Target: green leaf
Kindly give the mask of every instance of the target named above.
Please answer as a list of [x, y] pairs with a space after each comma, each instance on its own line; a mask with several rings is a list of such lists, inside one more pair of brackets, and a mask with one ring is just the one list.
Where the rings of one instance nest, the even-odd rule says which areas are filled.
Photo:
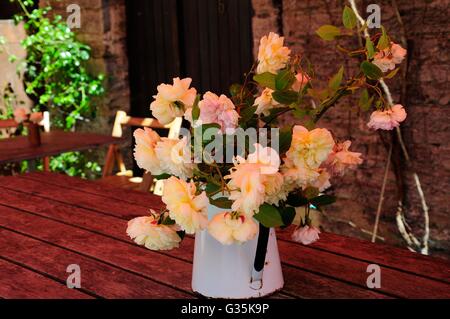
[[183, 240], [185, 236], [185, 231], [177, 231], [177, 233], [181, 240]]
[[209, 200], [211, 204], [217, 207], [225, 209], [231, 209], [232, 204], [233, 202], [226, 197], [220, 197], [216, 199], [214, 199], [210, 198]]
[[290, 193], [287, 198], [286, 203], [294, 207], [300, 207], [305, 205], [309, 202], [308, 201], [302, 194], [296, 193]]
[[175, 220], [171, 219], [170, 216], [166, 216], [161, 222], [162, 225], [173, 225], [175, 224]]
[[242, 87], [242, 85], [237, 83], [235, 83], [230, 86], [229, 91], [232, 97], [233, 96], [238, 96], [236, 95], [240, 94]]
[[289, 226], [293, 221], [296, 215], [296, 211], [294, 207], [288, 206], [281, 210], [281, 213], [282, 219], [284, 226]]
[[360, 66], [361, 71], [362, 70], [366, 77], [367, 77], [370, 79], [377, 80], [383, 76], [383, 74], [381, 70], [374, 64], [368, 61], [363, 61]]
[[241, 123], [245, 123], [251, 119], [255, 113], [256, 109], [257, 109], [257, 105], [253, 105], [255, 106], [246, 107], [241, 109], [239, 122]]
[[205, 190], [208, 195], [214, 193], [218, 192], [221, 188], [219, 185], [212, 183], [207, 183], [206, 188], [205, 186]]
[[367, 51], [367, 55], [368, 59], [374, 58], [373, 57], [375, 53], [375, 50], [374, 45], [370, 38], [368, 37], [367, 36], [365, 46]]
[[271, 89], [274, 90], [276, 89], [275, 83], [275, 79], [276, 75], [269, 72], [265, 72], [263, 73], [254, 75], [253, 79], [259, 84], [263, 87], [266, 87]]
[[400, 69], [401, 68], [397, 68], [393, 70], [383, 77], [389, 79], [390, 79], [394, 77]]
[[258, 213], [254, 215], [254, 218], [259, 221], [262, 225], [269, 228], [271, 227], [275, 227], [282, 226], [283, 224], [283, 220], [281, 215], [278, 209], [274, 206], [265, 203], [259, 207], [259, 211]]
[[316, 34], [326, 41], [331, 41], [335, 39], [335, 37], [339, 36], [341, 34], [340, 29], [334, 26], [330, 25], [323, 25], [318, 29], [316, 30]]
[[161, 180], [167, 179], [171, 177], [172, 175], [170, 174], [165, 173], [158, 175], [154, 175], [152, 176], [154, 179]]
[[383, 50], [389, 47], [390, 41], [389, 37], [388, 36], [384, 27], [382, 25], [381, 29], [382, 31], [382, 35], [379, 39], [378, 42], [377, 47], [379, 50]]
[[318, 188], [309, 186], [310, 187], [306, 187], [303, 191], [303, 194], [305, 198], [310, 199], [317, 197], [319, 194], [319, 190]]
[[292, 127], [290, 126], [280, 130], [279, 137], [279, 153], [282, 154], [286, 152], [290, 147], [292, 140]]
[[347, 29], [351, 29], [355, 27], [357, 23], [357, 19], [355, 14], [353, 10], [350, 7], [346, 6], [345, 5], [343, 12], [342, 18], [343, 24]]
[[288, 88], [294, 83], [295, 79], [295, 74], [289, 69], [285, 69], [283, 70], [282, 70], [276, 75], [275, 80], [275, 84], [276, 90], [278, 90], [282, 91]]
[[370, 108], [366, 107], [369, 105], [367, 105], [369, 101], [369, 94], [367, 89], [364, 89], [361, 94], [360, 96], [359, 103], [359, 107], [363, 110], [367, 110]]
[[200, 110], [199, 106], [200, 96], [201, 95], [197, 94], [194, 102], [192, 108], [192, 117], [193, 121], [199, 120], [198, 119], [200, 115]]
[[315, 206], [323, 206], [331, 204], [335, 202], [336, 201], [336, 197], [331, 195], [321, 195], [316, 197], [315, 197], [310, 200], [310, 203]]
[[328, 85], [330, 89], [334, 92], [338, 89], [342, 81], [343, 77], [344, 70], [343, 66], [341, 66], [337, 73], [331, 78]]
[[294, 91], [290, 90], [288, 91], [274, 91], [272, 94], [273, 99], [280, 103], [285, 105], [289, 105], [297, 101], [298, 99], [298, 93]]

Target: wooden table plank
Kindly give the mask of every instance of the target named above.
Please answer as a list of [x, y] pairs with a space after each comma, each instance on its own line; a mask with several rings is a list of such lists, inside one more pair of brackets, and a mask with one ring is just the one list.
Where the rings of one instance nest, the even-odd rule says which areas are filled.
[[[377, 264], [417, 274], [425, 277], [441, 280], [450, 284], [450, 263], [449, 261], [413, 253], [405, 249], [379, 243], [374, 244], [369, 241], [337, 235], [330, 233], [321, 233], [320, 240], [309, 246], [313, 248], [348, 256], [363, 261], [370, 261]], [[83, 191], [111, 198], [118, 196], [133, 198], [130, 202], [154, 208], [158, 208], [163, 205], [159, 197], [149, 194], [145, 196], [141, 193], [130, 191], [127, 193], [117, 195], [113, 187], [109, 188], [101, 188], [96, 184], [86, 180], [76, 179], [75, 185], [71, 181], [71, 177], [49, 173], [39, 173], [25, 175], [26, 178], [32, 178], [38, 180], [43, 180], [47, 183], [71, 187], [73, 185]], [[277, 238], [284, 240], [291, 241], [292, 226], [284, 230], [279, 229], [277, 232]]]
[[145, 193], [144, 197], [142, 193], [127, 189], [121, 189], [121, 192], [117, 191], [117, 187], [111, 185], [92, 182], [91, 180], [82, 179], [77, 177], [73, 177], [62, 174], [58, 174], [49, 172], [33, 172], [21, 176], [43, 182], [46, 184], [75, 189], [83, 192], [101, 196], [103, 197], [137, 205], [143, 206], [147, 208], [159, 208], [162, 204], [160, 196], [149, 193]]
[[[97, 233], [113, 237], [119, 240], [135, 245], [126, 235], [125, 231], [126, 227], [126, 220], [100, 214], [94, 211], [72, 207], [66, 204], [56, 203], [40, 197], [9, 190], [2, 188], [3, 195], [0, 199], [0, 204], [11, 203], [16, 207], [41, 216], [50, 218], [75, 226], [94, 231]], [[328, 278], [321, 277], [303, 270], [293, 269], [286, 265], [283, 265], [283, 269], [286, 279], [286, 285], [284, 291], [298, 297], [309, 298], [324, 297], [331, 289], [338, 296], [342, 298], [346, 297], [359, 298], [385, 298], [386, 296], [379, 293]], [[159, 252], [162, 254], [175, 257], [191, 263], [193, 255], [194, 238], [187, 236], [182, 243], [180, 248], [169, 251]], [[145, 254], [145, 249], [141, 247], [136, 247], [143, 249]]]
[[149, 208], [144, 206], [128, 203], [123, 203], [117, 200], [105, 200], [105, 197], [84, 192], [80, 190], [69, 187], [63, 187], [51, 185], [46, 183], [45, 180], [39, 181], [25, 178], [20, 176], [16, 176], [13, 178], [0, 176], [0, 185], [5, 188], [35, 194], [41, 196], [50, 200], [59, 201], [70, 204], [74, 206], [88, 209], [115, 216], [131, 219], [132, 217], [146, 215], [148, 212]]
[[[377, 256], [375, 252], [367, 251], [365, 256], [368, 260], [345, 255], [344, 247], [333, 248], [329, 251], [322, 247], [304, 246], [283, 240], [279, 240], [280, 254], [284, 262], [282, 267], [286, 277], [286, 286], [284, 290], [286, 294], [305, 298], [312, 297], [340, 297], [345, 296], [352, 297], [357, 296], [369, 298], [381, 298], [386, 297], [383, 292], [392, 296], [413, 297], [431, 297], [437, 295], [442, 298], [448, 295], [449, 288], [448, 284], [416, 276], [400, 269], [394, 269], [387, 267], [382, 267], [382, 290], [368, 290], [365, 283], [368, 274], [366, 268], [372, 255]], [[2, 203], [11, 206], [11, 202], [20, 208], [58, 221], [53, 227], [59, 228], [58, 224], [62, 222], [71, 224], [76, 226], [63, 225], [63, 233], [69, 231], [68, 227], [78, 228], [83, 226], [86, 237], [90, 233], [95, 232], [96, 239], [100, 241], [100, 237], [117, 241], [121, 244], [132, 246], [134, 254], [149, 254], [146, 250], [131, 243], [125, 234], [126, 222], [134, 213], [123, 214], [123, 209], [109, 207], [109, 212], [104, 212], [107, 207], [101, 204], [98, 197], [92, 207], [73, 207], [75, 196], [61, 196], [53, 200], [51, 194], [60, 189], [59, 193], [72, 192], [71, 188], [81, 188], [80, 184], [75, 187], [66, 182], [66, 188], [61, 192], [61, 187], [54, 187], [54, 181], [50, 181], [51, 177], [41, 179], [42, 190], [36, 190], [36, 185], [29, 188], [28, 184], [38, 183], [35, 176], [22, 178], [0, 178], [0, 186], [10, 188], [7, 182], [11, 179], [21, 180], [18, 186], [26, 181], [25, 190], [21, 189], [15, 192], [10, 190], [6, 191], [7, 197]], [[183, 243], [183, 248], [161, 253], [150, 252], [156, 258], [168, 258], [180, 262], [185, 262], [186, 269], [184, 269], [186, 277], [190, 282], [193, 239], [188, 236]], [[44, 225], [48, 222], [56, 223], [56, 221], [39, 222], [40, 227], [29, 230], [25, 225], [40, 217], [32, 215], [31, 219], [20, 216], [18, 224], [27, 235], [33, 236], [37, 235], [40, 240], [47, 240], [55, 242], [56, 233], [47, 230]], [[73, 244], [73, 240], [55, 243], [66, 249], [71, 249], [84, 255], [103, 260], [105, 255], [91, 252], [84, 244], [77, 243]], [[110, 189], [103, 194], [101, 189], [95, 189], [96, 196], [111, 199], [114, 207], [118, 203], [124, 206], [129, 206], [116, 199], [114, 193]], [[125, 262], [127, 271], [135, 272], [132, 266], [120, 259], [120, 269]], [[351, 239], [343, 241], [353, 251]], [[119, 259], [107, 259], [107, 263], [117, 264]], [[76, 209], [75, 217], [70, 217], [70, 209]], [[189, 285], [185, 281], [183, 290], [190, 291]], [[136, 192], [137, 196], [145, 198], [148, 194]], [[47, 202], [44, 209], [37, 208], [42, 202]], [[48, 192], [48, 183], [52, 183], [53, 188]], [[148, 278], [149, 274], [147, 269], [142, 275]], [[411, 288], [403, 282], [417, 286]], [[14, 217], [8, 215], [5, 222]], [[141, 215], [142, 211], [138, 211], [134, 216]], [[329, 295], [330, 291], [335, 291], [335, 295]], [[29, 195], [37, 191], [37, 196]], [[126, 250], [121, 246], [121, 254]], [[301, 285], [291, 285], [300, 281]], [[90, 212], [94, 217], [87, 217]], [[78, 247], [82, 246], [83, 250], [79, 251]], [[78, 232], [70, 228], [73, 233]], [[19, 212], [25, 215], [29, 213]], [[91, 246], [96, 244], [91, 242]]]
[[13, 230], [44, 241], [52, 243], [57, 246], [80, 254], [145, 277], [161, 284], [166, 285], [175, 289], [190, 293], [190, 283], [191, 265], [184, 261], [151, 251], [146, 250], [141, 247], [120, 241], [75, 227], [7, 207], [0, 205], [0, 226]]
[[[361, 261], [342, 256], [337, 255], [324, 251], [316, 250], [309, 247], [284, 241], [279, 241], [278, 243], [281, 259], [284, 263], [320, 274], [326, 276], [355, 284], [361, 287], [367, 287], [366, 281], [370, 273], [367, 273], [367, 266], [374, 263]], [[380, 265], [381, 273], [381, 287], [377, 291], [404, 298], [450, 298], [450, 285], [446, 283], [417, 276], [394, 269], [388, 268]]]
[[[65, 281], [69, 275], [66, 271], [68, 265], [75, 264], [80, 265], [81, 277], [81, 288], [103, 298], [193, 298], [190, 295], [160, 284], [145, 278], [125, 271], [75, 253], [29, 237], [4, 229], [0, 229], [0, 237], [1, 255], [9, 259], [59, 279]], [[67, 289], [68, 294], [65, 297], [71, 298], [71, 289]], [[26, 281], [20, 282], [27, 286]]]
[[103, 145], [121, 143], [123, 139], [110, 136], [91, 133], [67, 132], [55, 130], [47, 133], [41, 133], [42, 144], [37, 147], [30, 147], [28, 143], [28, 138], [25, 136], [14, 137], [0, 140], [0, 164], [2, 163], [15, 162], [23, 160], [29, 160], [56, 155], [66, 152], [73, 151], [78, 151], [96, 148]]
[[[358, 239], [327, 233], [323, 233], [320, 240], [308, 247], [351, 257], [361, 261], [365, 261], [407, 272], [418, 274], [426, 278], [434, 278], [445, 282], [450, 283], [450, 262], [445, 260], [440, 259], [413, 253], [406, 250], [378, 243], [374, 244], [370, 242]], [[114, 199], [117, 193], [110, 189], [103, 189], [87, 185], [92, 184], [96, 184], [88, 181], [82, 181], [76, 186], [86, 187], [87, 192], [94, 192], [98, 195]], [[162, 204], [159, 197], [150, 196], [146, 196], [139, 192], [135, 192], [129, 191], [135, 195], [134, 200], [139, 203], [142, 203], [155, 200], [152, 207], [160, 207]], [[25, 175], [25, 178], [39, 179], [46, 181], [50, 179], [52, 184], [56, 180], [48, 172], [47, 174], [37, 174]], [[290, 235], [293, 229], [291, 227], [284, 230], [278, 230], [277, 235], [280, 239], [290, 241]], [[56, 183], [61, 186], [71, 187], [70, 177], [59, 175]], [[139, 212], [135, 210], [129, 214], [129, 218], [139, 216]], [[101, 210], [103, 207], [97, 207], [94, 202], [92, 207]], [[69, 203], [75, 203], [72, 201], [66, 201]], [[43, 176], [49, 177], [44, 180]]]
[[57, 299], [61, 298], [84, 299], [91, 299], [92, 297], [75, 289], [70, 289], [64, 285], [30, 270], [0, 258], [0, 267], [1, 271], [0, 282], [0, 297], [12, 299]]
[[[408, 250], [381, 243], [372, 243], [368, 241], [329, 233], [322, 233], [319, 240], [308, 247], [347, 256], [362, 261], [374, 263], [388, 267], [397, 269], [419, 275], [423, 277], [439, 280], [450, 284], [450, 261], [430, 256], [426, 256], [408, 251]], [[292, 226], [283, 230], [279, 229], [277, 232], [277, 237], [283, 240], [292, 242], [291, 235], [294, 227]]]

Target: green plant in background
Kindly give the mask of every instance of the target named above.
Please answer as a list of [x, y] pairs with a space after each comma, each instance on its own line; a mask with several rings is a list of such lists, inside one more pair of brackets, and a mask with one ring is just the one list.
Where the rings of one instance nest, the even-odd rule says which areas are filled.
[[[34, 111], [49, 111], [53, 127], [66, 130], [71, 130], [75, 129], [77, 121], [88, 121], [96, 115], [95, 99], [104, 93], [103, 81], [104, 75], [93, 76], [86, 68], [85, 64], [90, 58], [90, 47], [80, 42], [76, 38], [75, 33], [71, 31], [59, 14], [50, 19], [51, 7], [32, 9], [36, 0], [9, 0], [19, 4], [23, 12], [14, 16], [16, 22], [23, 21], [28, 36], [22, 41], [22, 45], [27, 52], [26, 60], [21, 65], [25, 66], [24, 73], [26, 93], [35, 101]], [[51, 166], [52, 170], [63, 171], [68, 174], [85, 177], [97, 174], [100, 170], [98, 164], [88, 161], [84, 155], [78, 152], [73, 152], [52, 158]], [[10, 60], [14, 61], [15, 57], [11, 56]]]

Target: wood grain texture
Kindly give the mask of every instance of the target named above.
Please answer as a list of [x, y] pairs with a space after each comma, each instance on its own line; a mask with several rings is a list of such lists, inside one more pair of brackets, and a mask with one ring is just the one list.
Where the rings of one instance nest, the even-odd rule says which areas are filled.
[[[193, 296], [157, 283], [151, 280], [133, 274], [123, 270], [81, 255], [17, 233], [4, 229], [0, 229], [0, 246], [3, 247], [1, 252], [2, 256], [21, 264], [47, 274], [64, 282], [70, 274], [66, 272], [67, 266], [75, 264], [80, 266], [81, 276], [81, 288], [103, 298], [189, 298]], [[23, 281], [23, 285], [28, 284]], [[66, 297], [71, 297], [68, 293]]]
[[[70, 205], [58, 203], [53, 203], [43, 198], [29, 194], [24, 194], [6, 189], [2, 189], [4, 197], [0, 199], [0, 205], [15, 202], [14, 207], [74, 226], [93, 231], [99, 234], [105, 235], [134, 245], [125, 233], [126, 225], [126, 221], [119, 218], [104, 215], [84, 209], [71, 207]], [[342, 297], [346, 296], [356, 298], [385, 298], [386, 296], [381, 294], [357, 287], [329, 278], [324, 278], [306, 271], [294, 269], [288, 265], [283, 266], [286, 282], [285, 292], [297, 297], [306, 298], [314, 298], [326, 295], [332, 289], [337, 295]], [[192, 262], [193, 255], [194, 239], [188, 236], [182, 243], [180, 248], [165, 252], [159, 252], [162, 254], [178, 258], [190, 263]], [[297, 279], [302, 277], [302, 281]]]
[[[446, 260], [430, 256], [426, 256], [403, 249], [380, 243], [373, 243], [364, 240], [328, 233], [322, 233], [319, 240], [307, 247], [335, 253], [339, 255], [344, 255], [356, 259], [377, 264], [426, 277], [450, 283], [450, 262]], [[295, 227], [289, 227], [285, 229], [277, 231], [277, 238], [292, 242], [291, 238], [291, 234]]]
[[[130, 218], [146, 214], [149, 206], [161, 207], [160, 199], [150, 194], [107, 187], [89, 181], [48, 173], [34, 173], [16, 177], [0, 177], [0, 225], [2, 238], [9, 238], [0, 243], [0, 247], [10, 245], [0, 255], [57, 278], [62, 278], [63, 274], [58, 273], [62, 264], [69, 262], [72, 257], [80, 259], [84, 267], [94, 272], [99, 267], [99, 278], [88, 278], [87, 291], [102, 297], [113, 298], [122, 296], [131, 298], [139, 296], [139, 291], [151, 292], [153, 285], [157, 285], [155, 295], [181, 298], [193, 296], [190, 286], [194, 238], [188, 235], [177, 250], [153, 252], [136, 245], [126, 236], [125, 229]], [[272, 298], [389, 298], [393, 297], [414, 298], [449, 298], [450, 286], [446, 281], [450, 267], [444, 262], [384, 245], [379, 245], [331, 234], [321, 234], [321, 240], [309, 247], [292, 242], [289, 237], [292, 229], [279, 232], [279, 248], [285, 280], [285, 286], [282, 292]], [[372, 263], [381, 265], [382, 289], [367, 289], [367, 266]], [[117, 274], [119, 288], [103, 289], [95, 286], [100, 282], [108, 286], [107, 279], [111, 273]], [[58, 256], [61, 262], [53, 262], [53, 256]], [[36, 250], [36, 256], [28, 257], [32, 250]], [[134, 284], [137, 277], [143, 283]], [[132, 287], [125, 287], [127, 280]], [[144, 293], [141, 297], [153, 297]], [[19, 255], [13, 252], [23, 250]], [[409, 264], [402, 266], [402, 260]]]
[[142, 276], [164, 285], [177, 289], [185, 291], [190, 291], [190, 287], [191, 265], [184, 261], [155, 252], [147, 250], [139, 246], [123, 242], [91, 232], [41, 217], [6, 207], [0, 205], [0, 226], [9, 229], [13, 229], [18, 232], [53, 244], [59, 247], [76, 252], [84, 256], [89, 257]]
[[40, 158], [47, 156], [51, 156], [70, 151], [78, 151], [96, 148], [104, 145], [120, 143], [123, 139], [115, 138], [111, 136], [90, 133], [68, 132], [54, 130], [47, 133], [41, 133], [41, 138], [42, 144], [37, 147], [30, 147], [27, 136], [22, 136], [4, 139], [0, 140], [0, 163], [16, 162], [23, 160], [28, 160]]
[[5, 298], [14, 299], [18, 298], [23, 299], [33, 299], [37, 298], [42, 299], [57, 299], [61, 298], [82, 299], [90, 299], [92, 297], [75, 289], [70, 289], [66, 286], [58, 282], [25, 268], [0, 258], [0, 267], [1, 271], [0, 280], [0, 297]]

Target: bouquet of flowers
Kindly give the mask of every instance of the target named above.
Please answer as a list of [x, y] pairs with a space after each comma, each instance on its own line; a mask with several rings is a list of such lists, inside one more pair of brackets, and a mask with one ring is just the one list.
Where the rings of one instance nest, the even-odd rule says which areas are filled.
[[[162, 200], [166, 207], [161, 211], [150, 210], [149, 216], [139, 217], [129, 221], [127, 233], [137, 243], [153, 250], [164, 250], [177, 247], [185, 234], [193, 234], [203, 229], [223, 245], [240, 244], [255, 238], [259, 228], [284, 227], [292, 224], [301, 206], [305, 212], [292, 235], [293, 240], [306, 244], [317, 241], [320, 231], [311, 224], [310, 206], [319, 210], [335, 201], [335, 197], [326, 192], [335, 176], [339, 176], [362, 163], [361, 154], [350, 150], [351, 140], [341, 141], [325, 128], [315, 127], [320, 118], [343, 97], [359, 94], [359, 104], [354, 106], [366, 111], [373, 109], [367, 125], [370, 129], [390, 130], [406, 119], [406, 113], [402, 105], [390, 105], [382, 94], [380, 80], [394, 77], [406, 53], [401, 46], [391, 41], [383, 27], [380, 32], [371, 37], [365, 36], [365, 47], [339, 49], [352, 57], [357, 57], [359, 66], [353, 75], [341, 66], [324, 87], [318, 86], [313, 66], [304, 56], [294, 54], [284, 44], [284, 38], [272, 32], [261, 38], [257, 60], [245, 77], [244, 84], [231, 84], [229, 96], [207, 92], [201, 95], [191, 86], [191, 78], [174, 78], [172, 84], [160, 84], [150, 106], [153, 115], [163, 124], [168, 124], [177, 117], [183, 117], [192, 124], [189, 130], [184, 130], [178, 139], [161, 137], [149, 128], [139, 129], [134, 132], [136, 142], [134, 156], [138, 165], [159, 179], [165, 179]], [[358, 27], [353, 10], [346, 6], [343, 15], [343, 27], [324, 25], [316, 31], [326, 42], [361, 33], [366, 26]], [[300, 124], [280, 127], [277, 121], [278, 116], [291, 112]], [[208, 219], [208, 205], [219, 207], [224, 211]]]

